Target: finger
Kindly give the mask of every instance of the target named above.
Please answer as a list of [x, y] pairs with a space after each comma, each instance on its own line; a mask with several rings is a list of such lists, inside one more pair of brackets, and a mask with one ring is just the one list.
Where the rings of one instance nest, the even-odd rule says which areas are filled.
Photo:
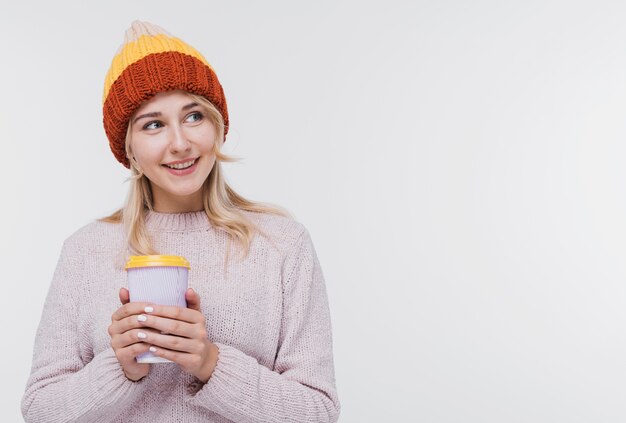
[[190, 365], [192, 359], [195, 357], [196, 361], [199, 357], [197, 355], [184, 352], [170, 350], [166, 348], [157, 346], [150, 346], [148, 350], [156, 356], [168, 359], [169, 360], [182, 366]]
[[128, 302], [119, 308], [113, 313], [112, 318], [113, 321], [117, 321], [121, 320], [130, 316], [136, 315], [147, 312], [151, 312], [155, 305], [147, 302]]
[[191, 288], [189, 288], [185, 293], [185, 298], [187, 302], [187, 307], [194, 310], [199, 311], [200, 311], [200, 298], [198, 294]]
[[142, 319], [147, 318], [145, 313], [141, 313], [128, 316], [120, 320], [113, 321], [110, 327], [109, 333], [113, 336], [115, 334], [123, 334], [134, 329], [140, 328], [146, 326], [143, 323]]
[[111, 338], [111, 345], [114, 349], [119, 348], [125, 348], [136, 343], [145, 342], [146, 337], [152, 334], [158, 334], [154, 330], [147, 328], [140, 328], [113, 335]]
[[197, 338], [202, 336], [201, 331], [204, 330], [204, 325], [200, 325], [199, 323], [190, 323], [180, 320], [172, 319], [153, 315], [144, 314], [137, 316], [136, 321], [140, 326], [152, 328], [164, 333], [169, 334], [176, 335], [188, 338]]
[[161, 348], [165, 348], [169, 350], [190, 353], [198, 354], [202, 352], [203, 343], [196, 339], [191, 339], [183, 337], [157, 333], [152, 331], [146, 331], [140, 330], [137, 334], [138, 339], [145, 343], [151, 344]]
[[152, 305], [153, 310], [147, 314], [155, 316], [159, 316], [171, 319], [189, 323], [204, 323], [204, 316], [199, 311], [194, 309], [174, 306]]
[[130, 302], [129, 292], [128, 289], [124, 288], [120, 288], [119, 295], [120, 301], [122, 305], [124, 305]]
[[115, 336], [120, 335], [132, 329], [140, 327], [139, 323], [138, 323], [136, 318], [134, 319], [130, 318], [126, 318], [121, 320], [113, 320], [111, 324], [108, 329], [108, 332], [112, 339]]
[[118, 360], [122, 365], [135, 364], [143, 364], [141, 363], [136, 363], [135, 359], [139, 355], [148, 351], [150, 347], [150, 344], [142, 343], [135, 343], [124, 348], [116, 349], [115, 353]]
[[[154, 304], [146, 305], [150, 303], [127, 303], [116, 311], [112, 318], [112, 324], [109, 332], [111, 335], [116, 334], [120, 334], [133, 329], [144, 326], [153, 327], [150, 323], [145, 323], [149, 315], [160, 316], [171, 322], [160, 322], [160, 327], [177, 327], [174, 322], [178, 322], [188, 324], [200, 324], [203, 328], [205, 324], [204, 316], [198, 311], [175, 306], [161, 306]], [[178, 334], [186, 337], [188, 332], [179, 333], [167, 330], [168, 333]]]

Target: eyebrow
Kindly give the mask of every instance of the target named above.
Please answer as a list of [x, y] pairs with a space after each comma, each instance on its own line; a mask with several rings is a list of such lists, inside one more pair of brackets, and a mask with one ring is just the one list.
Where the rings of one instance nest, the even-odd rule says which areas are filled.
[[[139, 120], [143, 118], [154, 117], [158, 117], [162, 115], [162, 113], [160, 112], [150, 112], [152, 113], [148, 113], [137, 116], [133, 121], [133, 124], [137, 122]], [[198, 103], [194, 102], [186, 105], [182, 107], [182, 110], [185, 111], [194, 107], [198, 106]]]

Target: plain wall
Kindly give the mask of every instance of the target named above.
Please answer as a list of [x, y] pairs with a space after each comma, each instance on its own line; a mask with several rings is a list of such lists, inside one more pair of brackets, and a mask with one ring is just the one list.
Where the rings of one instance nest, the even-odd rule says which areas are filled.
[[0, 421], [20, 421], [19, 403], [29, 373], [34, 335], [63, 240], [83, 225], [118, 208], [126, 195], [128, 171], [113, 159], [102, 127], [101, 100], [104, 76], [129, 24], [135, 19], [151, 21], [196, 47], [216, 69], [228, 101], [232, 125], [225, 151], [245, 160], [225, 166], [228, 180], [242, 196], [285, 206], [311, 233], [324, 272], [331, 306], [337, 383], [342, 407], [341, 422], [625, 422], [626, 210], [626, 3], [617, 1], [332, 1], [312, 2], [274, 1], [255, 2], [73, 1], [3, 3], [0, 7], [0, 35], [3, 57], [0, 67], [1, 216], [2, 316]]

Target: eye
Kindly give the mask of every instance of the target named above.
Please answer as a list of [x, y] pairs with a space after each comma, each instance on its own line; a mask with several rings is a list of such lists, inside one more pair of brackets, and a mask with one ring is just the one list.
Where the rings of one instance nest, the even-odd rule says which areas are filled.
[[187, 116], [185, 120], [189, 122], [197, 122], [201, 120], [202, 120], [203, 116], [202, 113], [198, 112], [192, 112]]
[[158, 129], [159, 127], [163, 126], [161, 122], [157, 121], [153, 121], [149, 122], [143, 126], [143, 129], [146, 130]]

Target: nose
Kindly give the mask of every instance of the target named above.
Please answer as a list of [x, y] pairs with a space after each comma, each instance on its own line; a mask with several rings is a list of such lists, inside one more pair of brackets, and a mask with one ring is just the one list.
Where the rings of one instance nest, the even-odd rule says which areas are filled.
[[184, 128], [180, 125], [174, 125], [172, 131], [170, 143], [170, 149], [171, 153], [175, 153], [187, 151], [191, 150], [191, 143], [188, 139], [185, 133]]

